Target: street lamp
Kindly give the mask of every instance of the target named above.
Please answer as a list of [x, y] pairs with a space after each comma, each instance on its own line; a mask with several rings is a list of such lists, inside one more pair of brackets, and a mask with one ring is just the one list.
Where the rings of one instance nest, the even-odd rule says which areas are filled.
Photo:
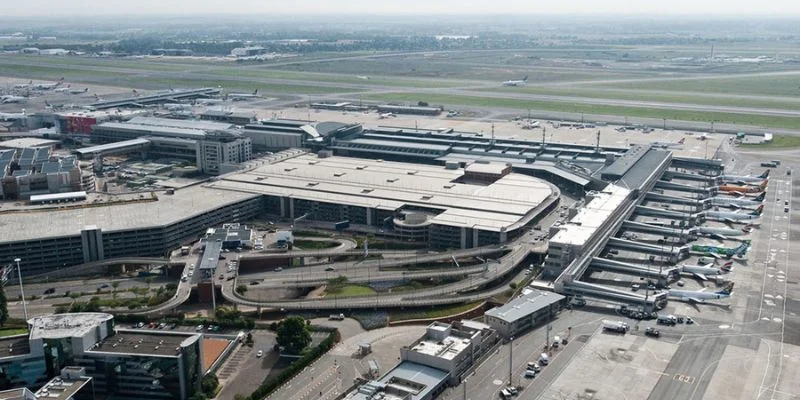
[[20, 288], [20, 292], [22, 299], [23, 308], [25, 320], [27, 324], [28, 316], [27, 307], [25, 297], [23, 286], [22, 276], [20, 266], [21, 258], [15, 258], [14, 261], [16, 263], [18, 279]]

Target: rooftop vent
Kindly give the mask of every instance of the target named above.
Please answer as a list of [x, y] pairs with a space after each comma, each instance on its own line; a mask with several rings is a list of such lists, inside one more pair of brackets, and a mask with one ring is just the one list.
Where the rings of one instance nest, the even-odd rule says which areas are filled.
[[337, 172], [335, 173], [334, 174], [335, 177], [340, 177], [346, 175], [346, 172]]
[[393, 183], [399, 180], [399, 178], [389, 178], [385, 180], [389, 183]]

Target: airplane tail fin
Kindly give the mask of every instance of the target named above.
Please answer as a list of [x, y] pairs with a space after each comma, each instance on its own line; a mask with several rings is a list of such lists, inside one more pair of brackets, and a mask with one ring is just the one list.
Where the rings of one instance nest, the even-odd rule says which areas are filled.
[[259, 88], [258, 90], [258, 88], [254, 90], [253, 95], [257, 95], [258, 93]]
[[759, 177], [764, 179], [768, 178], [770, 173], [770, 169], [766, 169], [764, 173], [762, 173]]
[[751, 212], [751, 215], [759, 216], [762, 214], [764, 207], [763, 203], [756, 208], [756, 209]]
[[728, 261], [720, 267], [720, 269], [727, 272], [731, 271], [733, 263], [732, 261]]
[[767, 180], [769, 179], [764, 179], [760, 184], [759, 186], [762, 191], [767, 187], [769, 181]]
[[734, 285], [734, 282], [729, 282], [722, 290], [715, 292], [718, 294], [730, 295], [732, 293]]
[[765, 200], [766, 192], [762, 192], [762, 193], [758, 195], [758, 196], [753, 199], [756, 201], [763, 201]]
[[677, 143], [682, 145], [683, 144], [685, 143], [685, 138], [681, 138]]
[[528, 75], [525, 75], [522, 79], [523, 82], [527, 82], [528, 78]]

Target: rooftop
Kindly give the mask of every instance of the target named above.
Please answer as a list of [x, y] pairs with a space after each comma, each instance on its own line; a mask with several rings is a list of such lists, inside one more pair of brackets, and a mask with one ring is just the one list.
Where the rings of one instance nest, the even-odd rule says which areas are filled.
[[603, 191], [597, 192], [591, 192], [586, 196], [591, 199], [585, 206], [579, 209], [577, 214], [570, 220], [566, 223], [560, 226], [560, 230], [550, 241], [556, 243], [581, 244], [585, 243], [598, 229], [602, 227], [611, 215], [625, 200], [630, 192], [629, 190], [623, 187], [610, 184]]
[[509, 323], [512, 323], [522, 318], [526, 318], [540, 309], [562, 301], [565, 297], [559, 294], [552, 292], [534, 290], [530, 293], [517, 298], [500, 307], [496, 307], [486, 312], [485, 315], [497, 318]]
[[29, 389], [25, 388], [16, 388], [12, 389], [0, 391], [0, 400], [34, 400], [38, 399], [34, 395]]
[[54, 339], [72, 337], [82, 337], [92, 330], [104, 323], [113, 319], [112, 314], [100, 313], [71, 313], [67, 314], [55, 314], [44, 316], [39, 316], [28, 320], [28, 324], [31, 328], [30, 337], [31, 340], [42, 339]]
[[191, 341], [200, 339], [201, 335], [195, 333], [155, 331], [127, 330], [117, 330], [116, 334], [108, 337], [104, 340], [96, 344], [90, 351], [95, 352], [118, 353], [145, 355], [168, 356], [176, 356], [179, 348], [189, 344]]
[[59, 141], [46, 139], [34, 138], [19, 138], [7, 140], [0, 142], [0, 148], [13, 149], [18, 149], [34, 147], [47, 147], [52, 146], [59, 143]]
[[46, 211], [31, 209], [25, 212], [5, 213], [0, 221], [0, 227], [15, 227], [15, 229], [0, 229], [0, 241], [18, 241], [46, 237], [56, 237], [78, 235], [86, 225], [95, 225], [107, 232], [158, 226], [162, 226], [210, 211], [226, 205], [255, 197], [255, 194], [209, 188], [196, 185], [175, 191], [175, 195], [159, 195], [157, 201], [136, 201], [124, 203], [107, 203], [100, 207], [50, 209]]
[[347, 400], [418, 400], [423, 399], [438, 387], [443, 384], [449, 374], [444, 371], [405, 360], [377, 381], [371, 381], [359, 387], [343, 398]]
[[232, 124], [205, 120], [183, 120], [164, 118], [138, 116], [131, 119], [129, 122], [133, 124], [164, 127], [169, 127], [187, 129], [194, 129], [210, 131], [231, 129], [236, 127]]
[[35, 394], [37, 399], [58, 400], [72, 400], [74, 395], [91, 381], [91, 377], [82, 377], [67, 379], [60, 377], [55, 377], [38, 390]]
[[465, 171], [469, 173], [477, 173], [486, 174], [501, 175], [509, 166], [505, 164], [493, 163], [476, 162], [465, 167]]
[[432, 219], [432, 223], [460, 227], [477, 227], [481, 229], [499, 231], [516, 223], [531, 213], [553, 193], [551, 186], [542, 180], [521, 174], [510, 174], [489, 185], [476, 185], [456, 182], [464, 175], [464, 169], [450, 170], [437, 166], [344, 157], [319, 158], [311, 153], [267, 165], [260, 166], [252, 170], [223, 177], [209, 185], [215, 188], [274, 195], [302, 199], [336, 203], [394, 211], [405, 206], [413, 206], [442, 212]]

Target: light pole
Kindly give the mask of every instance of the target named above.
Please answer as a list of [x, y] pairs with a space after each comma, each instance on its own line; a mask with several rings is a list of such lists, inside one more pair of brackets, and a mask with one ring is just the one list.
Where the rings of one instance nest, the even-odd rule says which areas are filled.
[[16, 263], [18, 279], [20, 288], [20, 292], [22, 299], [23, 308], [24, 314], [24, 318], [27, 324], [28, 316], [27, 308], [24, 291], [21, 271], [20, 266], [21, 258], [15, 258], [14, 261]]
[[513, 384], [512, 380], [513, 362], [513, 343], [514, 337], [512, 336], [510, 337], [509, 350], [509, 385], [512, 386]]

